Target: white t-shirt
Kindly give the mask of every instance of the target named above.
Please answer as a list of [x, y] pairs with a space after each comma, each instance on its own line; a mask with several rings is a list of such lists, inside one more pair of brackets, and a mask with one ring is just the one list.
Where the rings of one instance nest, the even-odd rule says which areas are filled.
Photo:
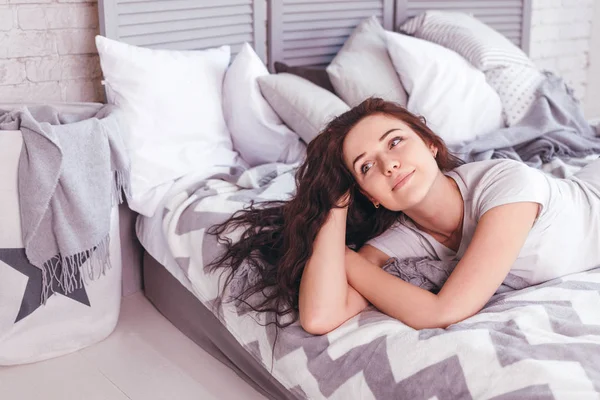
[[510, 272], [531, 284], [537, 284], [554, 278], [600, 266], [600, 160], [591, 163], [573, 176], [566, 179], [558, 179], [518, 161], [502, 159], [467, 163], [445, 174], [456, 181], [464, 201], [464, 216], [462, 238], [458, 251], [454, 251], [441, 244], [429, 234], [418, 229], [408, 217], [404, 216], [383, 234], [367, 242], [391, 257], [403, 258], [416, 257], [426, 257], [436, 260], [460, 260], [472, 239], [477, 223], [484, 213], [497, 206], [518, 202], [533, 202], [541, 204], [541, 210]]

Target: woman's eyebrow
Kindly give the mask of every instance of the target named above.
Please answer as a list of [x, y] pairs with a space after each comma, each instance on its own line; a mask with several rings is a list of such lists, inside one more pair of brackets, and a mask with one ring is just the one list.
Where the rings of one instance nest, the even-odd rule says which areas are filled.
[[380, 137], [379, 142], [383, 141], [390, 133], [395, 131], [398, 130], [402, 130], [399, 128], [392, 128], [386, 132]]
[[356, 157], [355, 160], [354, 159], [352, 166], [353, 164], [353, 170], [355, 167], [355, 165], [358, 160], [366, 155], [366, 154], [364, 151], [363, 153]]
[[[399, 128], [393, 128], [387, 131], [380, 137], [379, 142], [383, 141], [390, 133], [395, 131], [398, 130], [402, 130]], [[355, 167], [355, 165], [358, 160], [366, 155], [366, 152], [363, 152], [363, 153], [357, 156], [354, 160], [352, 165], [354, 169]]]

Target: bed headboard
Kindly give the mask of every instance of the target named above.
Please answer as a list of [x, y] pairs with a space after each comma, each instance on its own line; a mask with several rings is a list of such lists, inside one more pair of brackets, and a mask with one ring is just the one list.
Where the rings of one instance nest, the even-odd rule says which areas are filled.
[[385, 29], [392, 30], [407, 19], [423, 11], [432, 9], [461, 11], [471, 13], [506, 36], [527, 53], [529, 49], [529, 36], [531, 21], [531, 0], [99, 0], [100, 27], [101, 35], [143, 47], [186, 50], [201, 49], [230, 44], [234, 55], [245, 41], [251, 43], [257, 53], [273, 72], [274, 61], [280, 61], [292, 65], [324, 66], [330, 62], [355, 27], [362, 19], [376, 15]]

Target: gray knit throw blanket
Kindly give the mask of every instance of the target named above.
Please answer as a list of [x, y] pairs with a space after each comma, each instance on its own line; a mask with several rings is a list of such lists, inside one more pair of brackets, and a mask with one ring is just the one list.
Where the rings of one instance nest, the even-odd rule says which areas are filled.
[[129, 197], [129, 163], [122, 138], [123, 120], [122, 112], [113, 106], [108, 105], [99, 109], [94, 116], [62, 113], [50, 106], [24, 106], [11, 111], [0, 110], [0, 130], [20, 130], [24, 139], [18, 167], [18, 185], [22, 232], [25, 251], [30, 263], [42, 270], [42, 304], [57, 288], [57, 284], [67, 294], [81, 287], [87, 279], [93, 280], [103, 275], [110, 266], [109, 251], [109, 239], [111, 208], [123, 200], [123, 193]]
[[[427, 258], [421, 257], [402, 259], [393, 257], [388, 259], [382, 269], [391, 274], [407, 282], [436, 294], [440, 291], [446, 281], [458, 263], [458, 261], [450, 261], [432, 260]], [[522, 278], [509, 272], [505, 279], [495, 294], [522, 289], [531, 285]]]

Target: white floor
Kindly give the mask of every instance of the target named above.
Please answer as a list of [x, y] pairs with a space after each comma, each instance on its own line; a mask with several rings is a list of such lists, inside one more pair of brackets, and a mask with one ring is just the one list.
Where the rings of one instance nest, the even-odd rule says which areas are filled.
[[262, 396], [233, 372], [200, 348], [178, 330], [155, 309], [140, 292], [123, 299], [119, 323], [114, 332], [104, 341], [75, 353], [38, 363], [11, 367], [0, 367], [0, 399], [5, 400], [128, 400], [184, 400], [188, 399], [215, 400], [230, 399], [265, 400]]

